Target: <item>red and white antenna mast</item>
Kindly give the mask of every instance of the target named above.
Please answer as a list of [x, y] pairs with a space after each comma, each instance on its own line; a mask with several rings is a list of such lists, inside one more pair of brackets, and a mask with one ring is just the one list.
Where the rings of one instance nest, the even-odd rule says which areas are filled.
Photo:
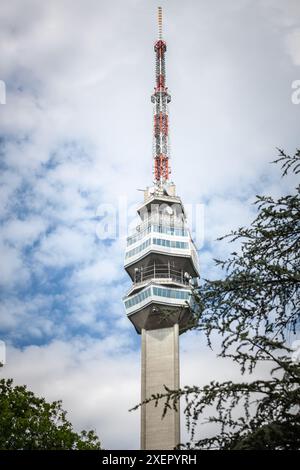
[[155, 76], [156, 82], [154, 92], [151, 97], [151, 100], [154, 105], [154, 122], [153, 129], [154, 147], [153, 151], [154, 165], [154, 183], [159, 186], [161, 186], [168, 181], [170, 172], [169, 161], [169, 121], [167, 104], [171, 101], [171, 97], [166, 86], [165, 53], [167, 48], [166, 43], [162, 38], [162, 8], [158, 6], [158, 40], [155, 42], [154, 49], [156, 57], [156, 65]]

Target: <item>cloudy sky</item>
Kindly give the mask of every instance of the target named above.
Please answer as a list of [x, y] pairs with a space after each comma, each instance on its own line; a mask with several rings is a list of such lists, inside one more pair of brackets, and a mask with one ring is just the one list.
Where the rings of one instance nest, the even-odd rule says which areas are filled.
[[[156, 35], [156, 9], [159, 4], [164, 8], [164, 36], [168, 43], [167, 60], [167, 78], [172, 97], [171, 109], [172, 177], [183, 200], [188, 204], [203, 204], [204, 215], [198, 243], [202, 275], [207, 278], [217, 275], [212, 259], [229, 253], [229, 247], [214, 241], [218, 236], [249, 222], [254, 216], [253, 200], [257, 193], [280, 195], [295, 186], [292, 179], [281, 180], [278, 169], [268, 163], [277, 156], [276, 146], [292, 153], [299, 144], [300, 105], [292, 103], [292, 83], [300, 78], [300, 4], [298, 0], [167, 0], [159, 2], [147, 0], [11, 0], [0, 4], [0, 79], [6, 83], [6, 104], [0, 104], [0, 337], [7, 344], [7, 363], [1, 374], [29, 387], [50, 400], [61, 398], [76, 429], [95, 428], [106, 448], [139, 448], [139, 414], [127, 410], [140, 400], [140, 339], [125, 316], [121, 299], [129, 285], [129, 279], [122, 269], [126, 226], [125, 205], [130, 215], [142, 198], [138, 190], [152, 183], [152, 111], [150, 97], [154, 84], [154, 60], [153, 45]], [[238, 378], [239, 371], [215, 358], [216, 352], [208, 351], [201, 336], [190, 333], [181, 338], [181, 384], [199, 384], [217, 378]], [[101, 239], [101, 216], [105, 207], [114, 208], [119, 216], [117, 238]]]

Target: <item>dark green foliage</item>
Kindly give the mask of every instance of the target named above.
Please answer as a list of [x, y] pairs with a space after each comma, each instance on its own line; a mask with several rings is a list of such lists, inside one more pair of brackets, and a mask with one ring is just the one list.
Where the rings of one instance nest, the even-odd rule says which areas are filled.
[[[213, 449], [300, 449], [300, 363], [291, 359], [290, 341], [299, 327], [300, 307], [299, 294], [300, 278], [300, 187], [298, 184], [293, 194], [276, 199], [264, 196], [257, 196], [258, 215], [249, 228], [242, 228], [226, 236], [231, 241], [240, 241], [239, 253], [233, 252], [226, 261], [215, 260], [225, 273], [223, 278], [212, 281], [204, 279], [200, 288], [194, 291], [196, 330], [204, 332], [210, 347], [217, 334], [222, 340], [219, 356], [230, 358], [240, 367], [241, 374], [250, 373], [250, 377], [239, 383], [230, 381], [222, 383], [212, 382], [204, 387], [186, 387], [178, 391], [166, 390], [166, 394], [150, 397], [156, 402], [162, 398], [166, 400], [165, 410], [176, 405], [180, 397], [186, 397], [185, 415], [191, 439], [185, 446], [192, 448]], [[280, 150], [280, 157], [274, 163], [282, 163], [283, 177], [292, 171], [296, 176], [300, 171], [300, 150], [292, 158]], [[196, 427], [204, 413], [211, 413], [212, 408], [215, 412], [207, 421], [215, 424], [216, 434], [209, 438], [201, 438], [201, 428]], [[261, 362], [270, 364], [269, 375], [263, 380], [251, 380], [251, 374]]]
[[83, 431], [79, 434], [74, 432], [71, 424], [66, 418], [66, 413], [61, 407], [61, 401], [56, 401], [51, 403], [47, 403], [44, 398], [37, 397], [24, 386], [13, 386], [13, 379], [0, 379], [0, 450], [64, 450], [72, 449], [79, 450], [100, 449], [100, 443], [97, 437], [93, 431]]

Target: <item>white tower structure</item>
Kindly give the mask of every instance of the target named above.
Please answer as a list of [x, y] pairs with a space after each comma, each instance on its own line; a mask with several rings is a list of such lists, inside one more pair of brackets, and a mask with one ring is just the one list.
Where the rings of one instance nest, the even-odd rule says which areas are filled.
[[[124, 266], [132, 281], [132, 285], [124, 298], [124, 302], [127, 315], [142, 338], [141, 371], [141, 402], [154, 394], [165, 391], [164, 385], [174, 390], [179, 388], [179, 335], [189, 327], [193, 319], [190, 304], [191, 284], [196, 283], [199, 276], [198, 259], [196, 249], [187, 226], [185, 211], [181, 200], [176, 193], [175, 185], [169, 181], [168, 104], [171, 99], [165, 83], [165, 61], [166, 43], [162, 38], [162, 13], [160, 7], [158, 11], [159, 31], [159, 39], [155, 42], [156, 66], [156, 85], [151, 99], [154, 105], [154, 185], [144, 191], [144, 200], [137, 211], [140, 217], [140, 222], [132, 235], [128, 237]], [[179, 410], [169, 410], [162, 420], [163, 402], [157, 408], [152, 401], [141, 406], [141, 449], [174, 449], [180, 442], [180, 417]]]

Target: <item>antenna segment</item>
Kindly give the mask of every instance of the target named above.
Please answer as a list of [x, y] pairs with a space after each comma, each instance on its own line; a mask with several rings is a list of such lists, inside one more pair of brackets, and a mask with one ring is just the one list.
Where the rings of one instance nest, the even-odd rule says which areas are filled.
[[154, 105], [153, 139], [154, 141], [153, 149], [154, 167], [154, 183], [158, 186], [163, 186], [169, 178], [170, 171], [169, 164], [169, 119], [167, 105], [171, 100], [171, 97], [166, 86], [166, 78], [165, 53], [167, 48], [166, 43], [162, 38], [162, 8], [158, 6], [158, 39], [155, 43], [154, 47], [155, 55], [155, 85], [154, 92], [151, 97], [151, 100]]
[[162, 7], [158, 7], [158, 37], [160, 41], [162, 38]]

